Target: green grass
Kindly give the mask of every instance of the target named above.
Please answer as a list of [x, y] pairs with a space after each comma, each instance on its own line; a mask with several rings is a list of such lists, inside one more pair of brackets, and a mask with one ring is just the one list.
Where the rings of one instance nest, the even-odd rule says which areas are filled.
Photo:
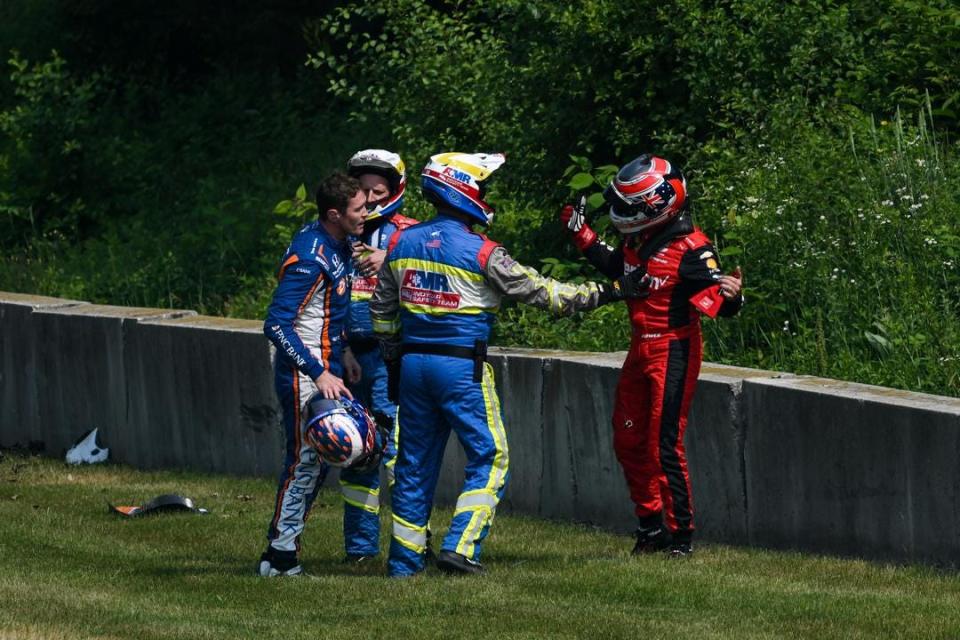
[[[57, 461], [8, 453], [0, 461], [0, 638], [316, 638], [581, 637], [612, 638], [957, 637], [960, 633], [960, 583], [956, 576], [921, 567], [898, 567], [857, 561], [702, 544], [689, 561], [629, 557], [630, 538], [582, 527], [501, 514], [485, 549], [486, 576], [454, 579], [431, 571], [409, 580], [386, 579], [383, 563], [361, 568], [342, 566], [340, 498], [332, 491], [320, 495], [304, 537], [303, 564], [317, 579], [264, 580], [253, 575], [275, 488], [271, 479], [244, 479], [177, 472], [142, 473], [122, 466], [67, 467]], [[165, 491], [190, 496], [211, 515], [171, 514], [128, 520], [108, 513], [106, 503], [137, 504]], [[438, 510], [434, 522], [440, 526], [448, 522], [449, 510]]]

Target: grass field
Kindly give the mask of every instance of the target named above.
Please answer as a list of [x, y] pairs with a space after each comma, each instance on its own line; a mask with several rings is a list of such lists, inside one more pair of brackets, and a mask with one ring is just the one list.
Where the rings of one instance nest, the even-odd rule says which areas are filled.
[[[262, 579], [253, 575], [274, 493], [273, 481], [173, 472], [146, 473], [119, 466], [68, 467], [57, 461], [6, 452], [0, 461], [0, 638], [353, 638], [386, 637], [407, 639], [468, 637], [499, 638], [822, 638], [960, 638], [960, 581], [956, 575], [927, 568], [880, 565], [857, 561], [702, 544], [690, 560], [629, 556], [631, 539], [585, 527], [500, 515], [484, 551], [485, 577], [444, 577], [431, 568], [425, 575], [406, 580], [386, 579], [383, 562], [363, 568], [340, 565], [342, 550], [340, 496], [331, 492], [320, 495], [304, 536], [304, 565], [317, 579]], [[107, 503], [136, 504], [168, 491], [189, 496], [210, 515], [171, 514], [129, 520], [108, 513]], [[451, 512], [442, 509], [434, 517], [441, 534]]]

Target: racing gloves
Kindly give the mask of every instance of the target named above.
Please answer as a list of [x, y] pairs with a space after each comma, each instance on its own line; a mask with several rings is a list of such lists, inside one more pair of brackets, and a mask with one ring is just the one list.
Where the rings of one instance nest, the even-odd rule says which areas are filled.
[[637, 269], [608, 283], [597, 284], [600, 290], [599, 304], [601, 305], [621, 300], [644, 298], [650, 294], [651, 277], [643, 270]]
[[562, 208], [560, 215], [560, 219], [566, 230], [572, 234], [574, 243], [580, 251], [582, 251], [593, 244], [597, 237], [596, 233], [586, 224], [586, 218], [587, 200], [585, 196], [581, 196], [576, 205], [567, 205]]

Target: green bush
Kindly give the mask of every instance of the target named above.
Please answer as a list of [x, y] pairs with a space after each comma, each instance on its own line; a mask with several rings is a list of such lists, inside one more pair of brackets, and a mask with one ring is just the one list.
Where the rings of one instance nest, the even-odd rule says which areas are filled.
[[71, 75], [64, 61], [55, 53], [50, 61], [32, 65], [16, 57], [12, 63], [18, 99], [0, 115], [0, 213], [4, 214], [2, 238], [8, 253], [3, 270], [6, 287], [118, 304], [187, 307], [210, 313], [230, 313], [233, 298], [240, 295], [241, 307], [252, 313], [247, 288], [268, 281], [283, 250], [283, 239], [265, 232], [279, 222], [294, 227], [301, 223], [272, 213], [278, 197], [300, 183], [312, 184], [325, 172], [339, 165], [354, 146], [355, 129], [339, 125], [332, 110], [317, 109], [317, 91], [308, 83], [291, 83], [257, 75], [213, 77], [192, 93], [174, 92], [162, 86], [120, 82], [102, 74], [80, 79]]
[[775, 0], [734, 0], [722, 3], [688, 0], [671, 3], [604, 0], [533, 3], [519, 1], [429, 2], [422, 0], [391, 0], [375, 3], [351, 3], [332, 12], [317, 29], [324, 39], [310, 59], [314, 67], [332, 75], [330, 91], [355, 100], [352, 112], [360, 120], [374, 114], [389, 124], [397, 144], [418, 162], [441, 149], [509, 151], [513, 160], [501, 179], [515, 192], [537, 197], [561, 194], [554, 186], [571, 153], [613, 164], [652, 147], [688, 166], [703, 143], [716, 138], [755, 138], [783, 99], [802, 99], [810, 110], [842, 108], [851, 103], [868, 112], [890, 113], [900, 104], [918, 108], [925, 91], [934, 91], [933, 106], [946, 118], [958, 96], [955, 57], [960, 34], [960, 9], [945, 0], [929, 3], [889, 0], [878, 3], [782, 2]]
[[[711, 356], [723, 361], [931, 391], [957, 393], [960, 332], [955, 321], [960, 289], [956, 266], [960, 243], [956, 230], [960, 221], [960, 165], [955, 149], [935, 141], [927, 110], [911, 122], [899, 116], [877, 123], [856, 111], [830, 123], [779, 121], [769, 136], [770, 143], [732, 153], [717, 150], [700, 182], [701, 221], [723, 239], [721, 253], [728, 263], [743, 263], [751, 302], [740, 320], [711, 326]], [[737, 166], [733, 176], [724, 166]]]
[[[709, 359], [958, 395], [958, 240], [960, 149], [956, 147], [960, 10], [950, 1], [883, 0], [873, 3], [678, 0], [674, 3], [591, 1], [557, 2], [417, 0], [335, 3], [322, 17], [300, 0], [291, 3], [303, 31], [275, 48], [270, 43], [292, 18], [274, 22], [270, 10], [243, 1], [244, 28], [196, 29], [199, 18], [222, 15], [221, 9], [176, 6], [113, 12], [111, 2], [72, 4], [43, 0], [0, 7], [0, 43], [24, 43], [0, 89], [0, 287], [123, 304], [191, 307], [206, 312], [261, 318], [272, 292], [276, 260], [309, 211], [306, 188], [360, 147], [383, 146], [400, 151], [411, 171], [406, 214], [429, 215], [416, 187], [419, 169], [431, 154], [448, 150], [508, 152], [488, 198], [498, 206], [491, 234], [520, 260], [558, 278], [579, 281], [601, 277], [576, 252], [556, 223], [561, 202], [585, 192], [591, 198], [593, 227], [616, 243], [598, 197], [615, 166], [644, 151], [656, 151], [684, 167], [693, 196], [696, 220], [721, 249], [725, 266], [743, 265], [749, 302], [738, 319], [704, 323]], [[499, 343], [536, 347], [624, 350], [631, 330], [622, 304], [567, 319], [507, 304], [495, 331]], [[295, 56], [305, 34], [313, 52], [303, 73], [271, 61]], [[102, 48], [97, 41], [105, 32], [133, 34], [147, 22], [158, 30], [143, 38], [127, 35]], [[37, 63], [38, 52], [56, 47], [65, 53]], [[185, 41], [169, 38], [187, 28]]]
[[[442, 149], [507, 150], [509, 161], [498, 175], [493, 199], [500, 206], [492, 233], [525, 261], [539, 263], [547, 274], [578, 280], [599, 277], [566, 245], [555, 216], [561, 200], [583, 189], [598, 206], [598, 190], [608, 179], [610, 166], [651, 148], [685, 166], [694, 196], [697, 220], [722, 249], [726, 266], [743, 265], [749, 303], [739, 319], [706, 323], [707, 355], [718, 361], [957, 394], [955, 355], [960, 346], [953, 319], [957, 300], [953, 265], [958, 217], [956, 149], [934, 139], [956, 131], [957, 67], [953, 62], [960, 37], [960, 11], [952, 3], [887, 0], [878, 4], [752, 0], [618, 3], [611, 0], [586, 0], [572, 4], [507, 2], [431, 3], [415, 0], [395, 0], [373, 4], [352, 3], [332, 12], [319, 31], [331, 39], [310, 59], [315, 68], [332, 73], [331, 92], [354, 99], [353, 116], [360, 121], [375, 114], [390, 125], [398, 146], [417, 162]], [[501, 343], [585, 349], [624, 349], [629, 333], [623, 310], [608, 309], [567, 320], [508, 304], [497, 334]], [[872, 126], [869, 114], [896, 114], [899, 104], [911, 114], [910, 123], [895, 115], [882, 116], [891, 122]], [[606, 231], [605, 215], [593, 222]]]

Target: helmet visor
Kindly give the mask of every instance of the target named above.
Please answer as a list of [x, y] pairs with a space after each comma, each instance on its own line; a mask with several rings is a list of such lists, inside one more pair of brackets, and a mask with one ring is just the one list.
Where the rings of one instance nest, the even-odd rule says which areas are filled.
[[642, 201], [630, 202], [615, 187], [612, 183], [603, 191], [603, 197], [605, 201], [610, 207], [610, 211], [611, 215], [619, 218], [633, 220], [644, 220], [650, 217], [650, 213], [646, 204]]

